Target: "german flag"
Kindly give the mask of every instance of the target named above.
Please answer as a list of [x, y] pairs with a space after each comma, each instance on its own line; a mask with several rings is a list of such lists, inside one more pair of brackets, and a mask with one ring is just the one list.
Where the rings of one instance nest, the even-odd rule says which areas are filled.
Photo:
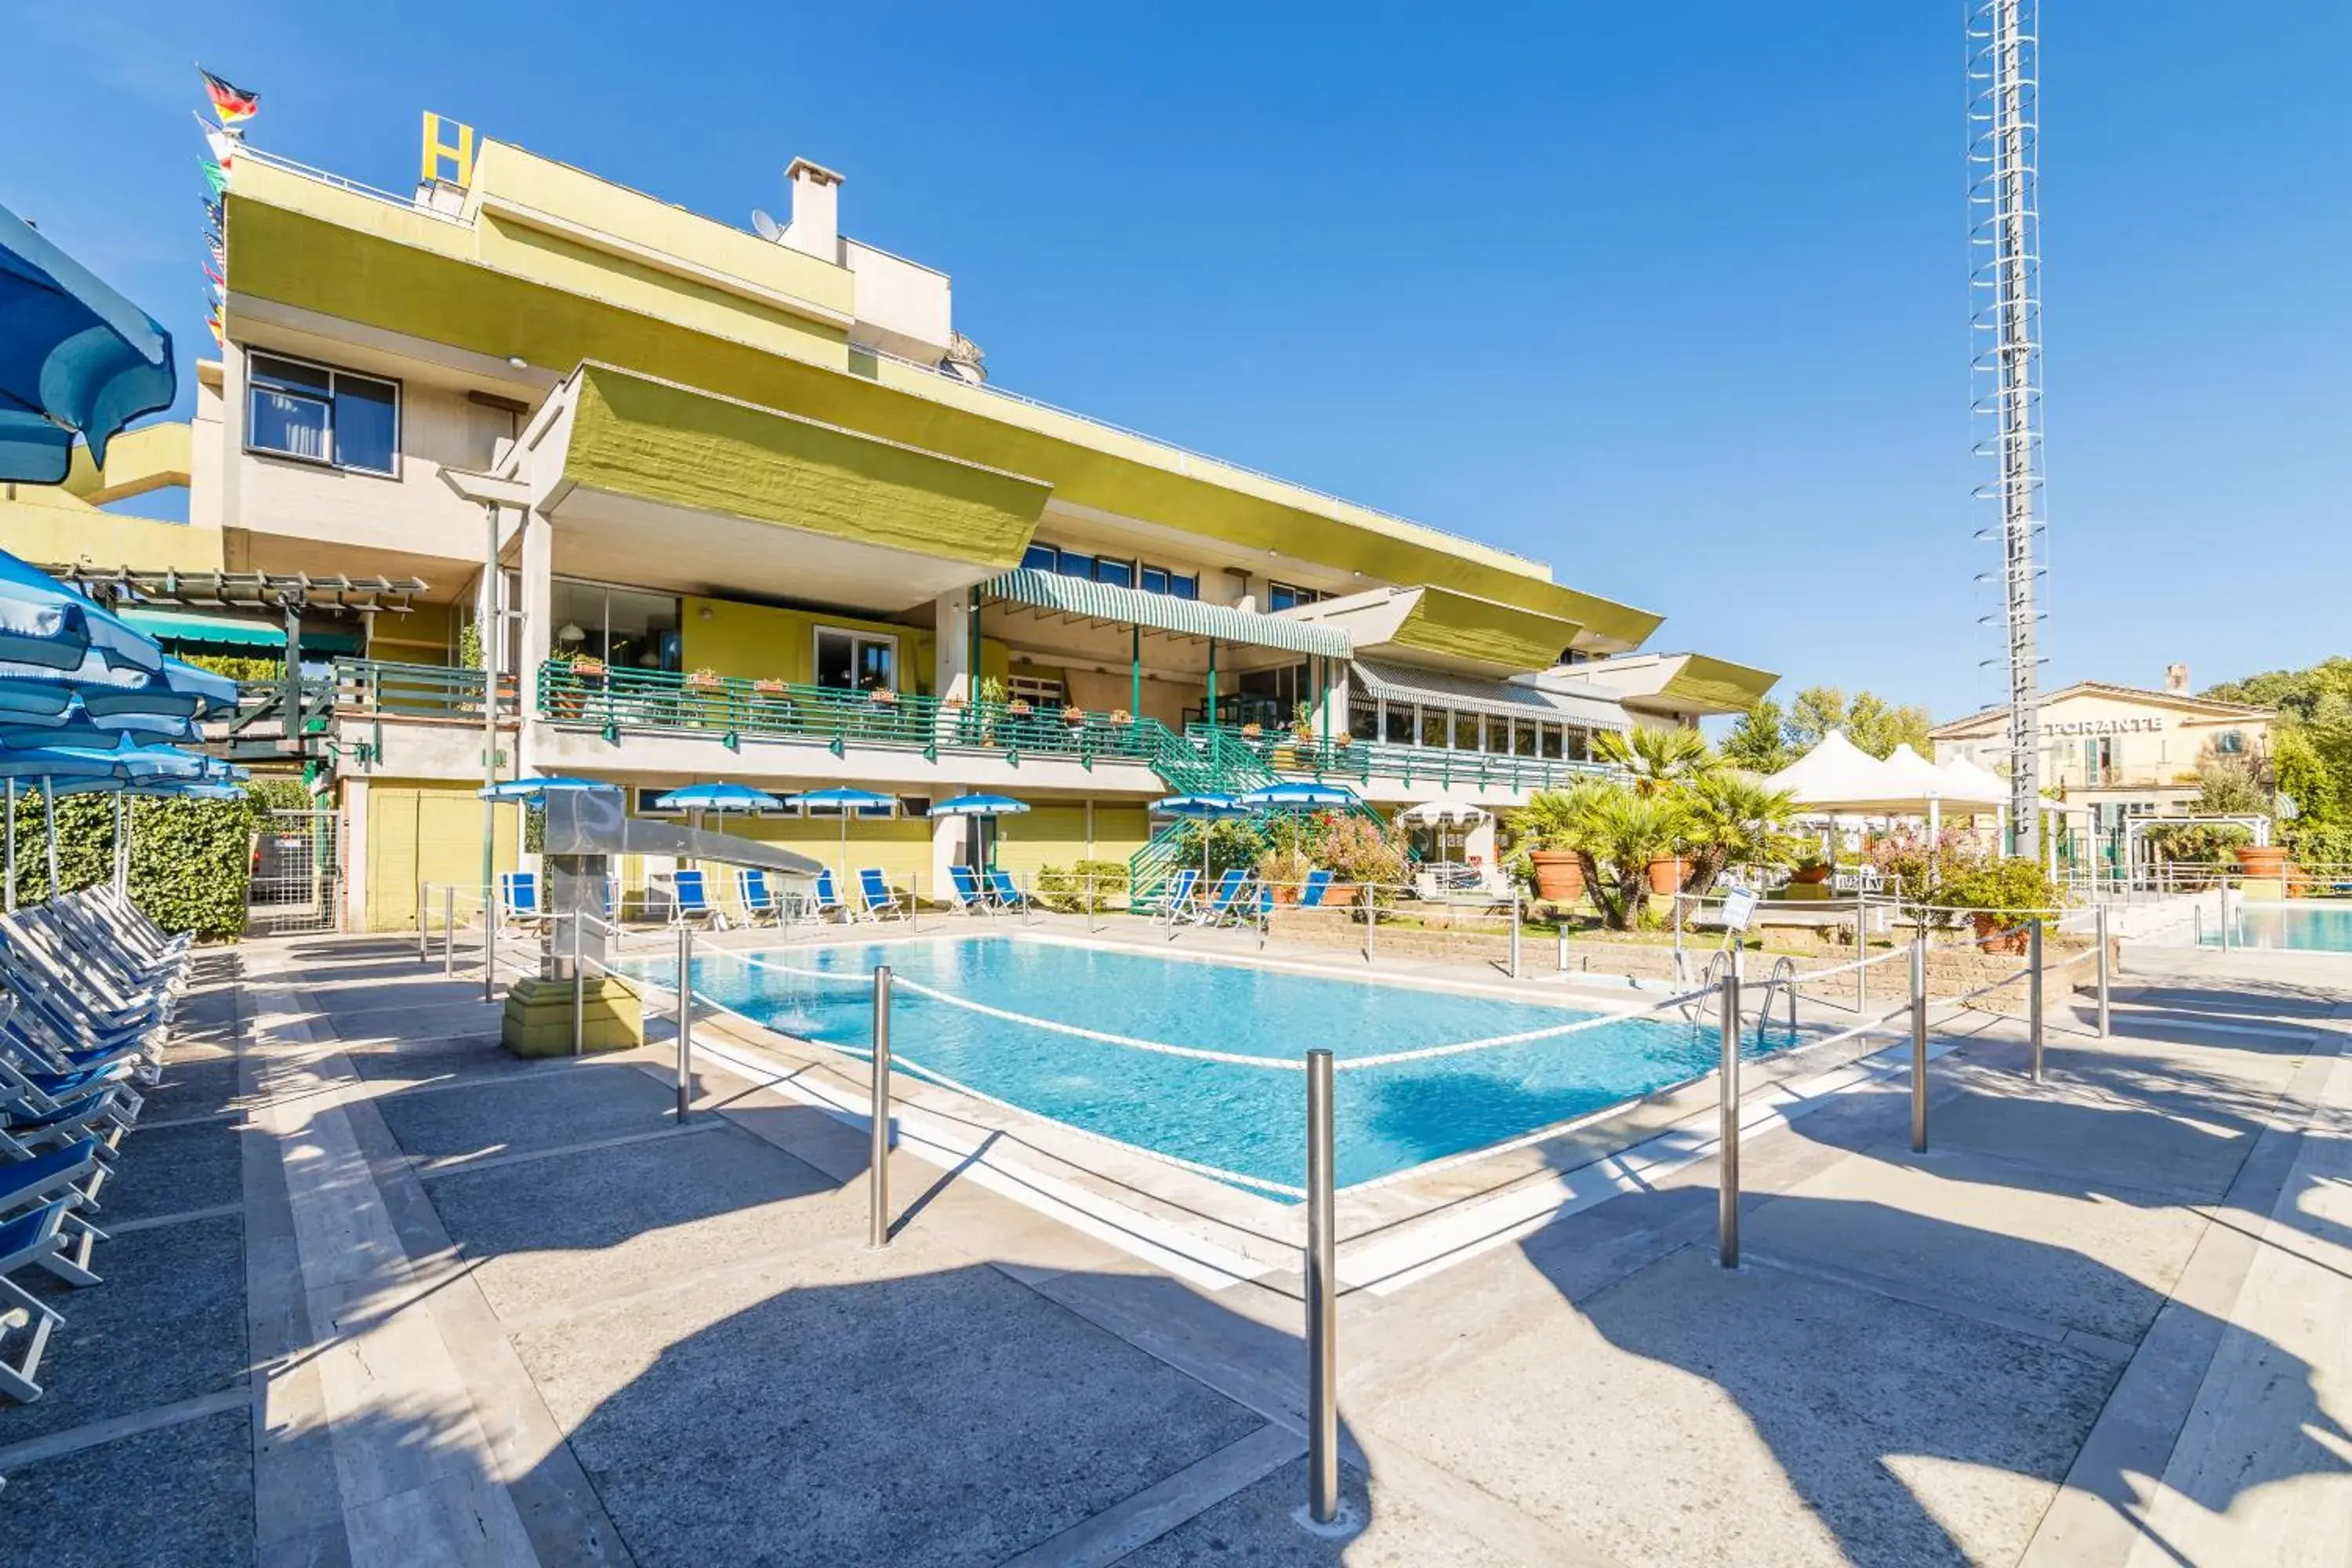
[[257, 113], [257, 95], [245, 90], [198, 67], [216, 116], [224, 126], [233, 125]]

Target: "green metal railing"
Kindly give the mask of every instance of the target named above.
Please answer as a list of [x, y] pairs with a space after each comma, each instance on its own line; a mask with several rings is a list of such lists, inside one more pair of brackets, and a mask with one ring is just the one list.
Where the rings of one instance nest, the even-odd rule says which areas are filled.
[[1171, 745], [1181, 745], [1164, 727], [1150, 720], [1121, 721], [1093, 711], [1067, 721], [1060, 710], [1032, 709], [1011, 703], [962, 703], [918, 695], [878, 696], [874, 693], [733, 677], [702, 677], [641, 669], [582, 670], [558, 659], [542, 667], [539, 693], [540, 716], [552, 722], [600, 728], [613, 741], [626, 731], [693, 731], [715, 734], [730, 748], [748, 739], [793, 740], [826, 745], [838, 757], [853, 745], [914, 749], [933, 761], [941, 751], [996, 754], [1016, 764], [1025, 756], [1066, 758], [1089, 767], [1098, 759], [1151, 763]]
[[[421, 718], [480, 720], [485, 679], [479, 668], [412, 664], [367, 659], [340, 659], [335, 662], [335, 700], [338, 711]], [[517, 683], [511, 675], [501, 675], [497, 687], [500, 714], [511, 715], [517, 709]]]
[[1366, 784], [1377, 778], [1443, 790], [1457, 786], [1519, 790], [1564, 788], [1583, 778], [1617, 776], [1617, 771], [1603, 763], [1579, 760], [1432, 748], [1355, 740], [1299, 739], [1291, 730], [1272, 730], [1253, 737], [1231, 726], [1188, 725], [1187, 738], [1211, 734], [1219, 747], [1245, 753], [1275, 774]]

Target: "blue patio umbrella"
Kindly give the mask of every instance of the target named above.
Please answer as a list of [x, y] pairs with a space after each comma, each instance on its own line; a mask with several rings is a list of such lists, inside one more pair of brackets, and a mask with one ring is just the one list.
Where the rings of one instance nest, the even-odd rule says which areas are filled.
[[477, 792], [478, 797], [488, 800], [537, 802], [549, 791], [592, 790], [615, 790], [621, 786], [606, 781], [564, 776], [527, 777], [503, 781]]
[[784, 803], [782, 799], [751, 786], [730, 783], [711, 783], [684, 786], [663, 795], [653, 803], [657, 810], [716, 811], [761, 811], [780, 808]]
[[131, 714], [95, 720], [77, 706], [60, 721], [31, 725], [0, 725], [0, 747], [67, 747], [109, 750], [122, 742], [142, 744], [199, 740], [201, 729], [194, 719]]
[[1028, 812], [1031, 808], [1027, 803], [1004, 795], [982, 793], [961, 795], [935, 803], [929, 808], [930, 816], [961, 817], [990, 820]]
[[176, 379], [171, 336], [154, 320], [100, 280], [22, 219], [0, 207], [0, 480], [57, 485], [68, 477], [75, 433], [84, 437], [95, 460], [102, 464], [108, 441], [133, 418], [169, 407], [176, 393]]
[[13, 555], [0, 551], [0, 659], [60, 669], [77, 669], [93, 651], [110, 667], [154, 672], [163, 669], [164, 657], [158, 643], [121, 618]]
[[1313, 810], [1349, 807], [1359, 804], [1360, 798], [1354, 790], [1343, 785], [1299, 781], [1280, 783], [1247, 792], [1237, 797], [1238, 804], [1253, 810]]
[[1206, 825], [1212, 821], [1231, 819], [1253, 815], [1251, 809], [1231, 795], [1220, 794], [1200, 794], [1166, 797], [1152, 803], [1149, 809], [1152, 815], [1198, 821], [1203, 824], [1202, 872], [1204, 881], [1208, 875], [1210, 843]]
[[0, 727], [57, 729], [78, 724], [108, 731], [131, 730], [179, 733], [184, 721], [234, 710], [238, 696], [236, 682], [167, 656], [160, 671], [116, 668], [93, 651], [74, 669], [58, 669], [20, 662], [0, 662]]
[[837, 808], [841, 815], [841, 837], [839, 870], [843, 883], [847, 883], [846, 857], [846, 838], [848, 820], [858, 810], [874, 806], [887, 806], [893, 804], [893, 796], [855, 788], [839, 787], [803, 793], [789, 798], [804, 808], [811, 805], [826, 805]]

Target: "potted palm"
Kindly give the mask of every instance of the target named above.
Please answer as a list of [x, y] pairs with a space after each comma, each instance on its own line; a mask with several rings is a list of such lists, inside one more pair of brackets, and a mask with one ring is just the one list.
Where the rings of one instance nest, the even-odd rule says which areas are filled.
[[1554, 904], [1572, 904], [1584, 896], [1585, 880], [1581, 858], [1575, 845], [1572, 816], [1574, 797], [1572, 791], [1546, 790], [1533, 793], [1527, 806], [1508, 815], [1504, 825], [1513, 843], [1525, 848], [1534, 899]]
[[1570, 788], [1562, 810], [1568, 834], [1580, 857], [1587, 895], [1611, 929], [1630, 930], [1643, 922], [1654, 888], [1648, 870], [1652, 860], [1675, 856], [1687, 829], [1688, 811], [1683, 802], [1670, 794], [1645, 795], [1626, 784], [1593, 778]]
[[1686, 796], [1690, 811], [1688, 873], [1683, 889], [1701, 896], [1710, 892], [1725, 871], [1735, 867], [1759, 870], [1787, 863], [1793, 847], [1785, 829], [1795, 807], [1790, 793], [1773, 790], [1751, 774], [1727, 768], [1706, 773], [1690, 784]]

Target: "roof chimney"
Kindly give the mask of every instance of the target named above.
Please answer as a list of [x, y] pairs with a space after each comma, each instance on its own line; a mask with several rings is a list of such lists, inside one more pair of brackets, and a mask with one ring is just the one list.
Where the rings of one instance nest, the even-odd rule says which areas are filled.
[[2189, 688], [2188, 666], [2184, 663], [2171, 663], [2166, 667], [2164, 689], [2168, 693], [2185, 695], [2189, 693]]
[[781, 237], [782, 244], [833, 265], [841, 264], [837, 205], [843, 176], [803, 158], [795, 158], [785, 173], [792, 195], [791, 220]]

